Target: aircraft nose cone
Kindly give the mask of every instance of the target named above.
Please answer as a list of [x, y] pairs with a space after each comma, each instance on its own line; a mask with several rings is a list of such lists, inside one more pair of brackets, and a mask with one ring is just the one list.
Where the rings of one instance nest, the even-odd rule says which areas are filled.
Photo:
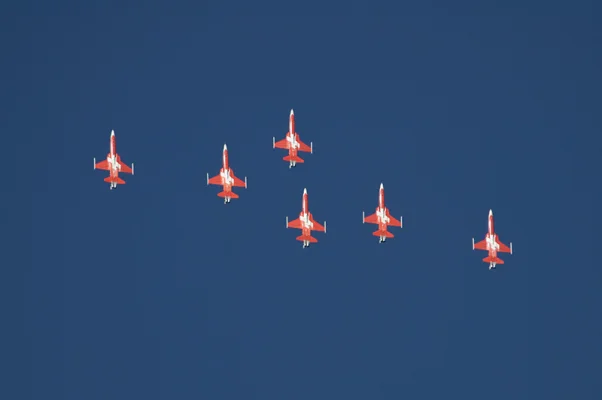
[[294, 115], [294, 111], [292, 108], [290, 114], [292, 116]]
[[382, 182], [380, 185], [380, 189], [384, 189], [384, 186]]
[[305, 188], [303, 193], [306, 194], [307, 194], [307, 189]]
[[224, 151], [227, 150], [227, 146], [225, 143], [223, 149]]
[[111, 136], [115, 136], [114, 130], [111, 131]]
[[490, 208], [489, 214], [490, 218], [493, 214], [492, 211]]

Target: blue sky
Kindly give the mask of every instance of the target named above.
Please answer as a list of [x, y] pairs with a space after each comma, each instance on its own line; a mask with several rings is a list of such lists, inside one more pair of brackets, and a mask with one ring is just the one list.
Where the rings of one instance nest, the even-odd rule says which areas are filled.
[[[2, 300], [6, 316], [3, 398], [60, 399], [443, 399], [598, 399], [602, 393], [600, 264], [596, 260], [600, 157], [600, 28], [594, 25], [595, 2], [475, 1], [403, 3], [235, 2], [90, 2], [14, 3], [2, 18], [5, 55], [1, 126], [13, 170], [5, 190], [8, 228], [2, 233], [6, 247]], [[471, 251], [471, 238], [483, 239], [489, 209], [493, 209], [501, 241], [514, 243], [514, 255], [503, 255], [506, 264], [491, 272], [481, 260], [486, 253]], [[92, 159], [105, 157], [113, 128], [122, 160], [136, 163], [136, 173], [115, 191], [109, 191], [102, 172], [92, 170]], [[361, 224], [361, 212], [375, 210], [380, 182], [385, 184], [387, 206], [406, 225], [382, 246], [371, 234], [375, 227]], [[248, 176], [249, 187], [226, 207], [204, 176], [219, 172], [223, 143], [228, 143], [231, 165], [239, 177]], [[302, 188], [308, 188], [310, 210], [319, 221], [328, 220], [328, 233], [315, 233], [320, 242], [305, 250], [283, 223], [300, 212]], [[304, 163], [291, 171], [271, 142], [285, 136], [290, 108], [295, 108], [298, 133], [315, 147]]]

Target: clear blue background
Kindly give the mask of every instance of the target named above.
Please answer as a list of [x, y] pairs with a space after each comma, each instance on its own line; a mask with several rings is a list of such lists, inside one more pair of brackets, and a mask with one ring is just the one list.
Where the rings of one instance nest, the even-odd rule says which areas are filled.
[[[2, 303], [5, 317], [1, 399], [260, 399], [602, 399], [602, 340], [600, 238], [600, 27], [593, 24], [601, 6], [589, 1], [282, 2], [221, 1], [203, 2], [56, 1], [7, 3], [1, 22], [3, 51], [2, 130], [5, 160], [13, 162], [7, 182], [26, 198], [6, 196]], [[136, 163], [136, 174], [114, 192], [102, 181], [107, 173], [92, 170], [92, 159], [107, 156], [111, 128], [116, 131], [118, 151], [126, 163]], [[406, 223], [386, 245], [371, 235], [374, 226], [361, 224], [361, 211], [374, 212], [380, 182], [385, 184], [387, 206]], [[284, 138], [290, 109], [294, 107], [301, 139], [314, 142], [314, 154], [292, 171], [282, 159], [286, 152], [272, 149], [272, 137]], [[503, 255], [506, 264], [492, 272], [481, 260], [486, 253], [472, 251], [470, 238], [483, 239], [491, 207], [501, 239], [514, 244], [514, 255]], [[231, 167], [250, 184], [228, 207], [216, 195], [220, 188], [206, 186], [205, 173], [218, 174], [223, 143], [229, 146]], [[328, 222], [328, 234], [315, 233], [320, 242], [303, 251], [296, 231], [284, 229], [285, 218], [299, 215], [303, 187], [308, 188], [310, 209], [318, 220]]]

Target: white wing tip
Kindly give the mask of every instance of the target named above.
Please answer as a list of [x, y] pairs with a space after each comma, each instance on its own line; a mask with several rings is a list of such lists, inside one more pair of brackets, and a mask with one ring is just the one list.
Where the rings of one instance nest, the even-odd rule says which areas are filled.
[[475, 247], [474, 238], [472, 238], [472, 248], [474, 251]]
[[313, 154], [313, 142], [310, 142], [310, 154]]
[[207, 185], [209, 185], [209, 174], [207, 173], [206, 177], [207, 175]]
[[365, 213], [363, 210], [362, 215], [362, 220], [364, 224], [365, 222]]
[[245, 188], [247, 188], [247, 177], [245, 177]]
[[326, 228], [327, 226], [326, 221], [324, 221], [324, 233], [326, 233]]
[[275, 148], [275, 137], [273, 137], [273, 148]]
[[287, 229], [289, 224], [288, 223], [288, 216], [286, 216], [286, 227]]
[[512, 241], [510, 244], [510, 253], [512, 256], [513, 252]]
[[134, 163], [132, 163], [132, 175], [134, 175]]
[[93, 163], [94, 161], [94, 171], [96, 168], [96, 164], [95, 157]]

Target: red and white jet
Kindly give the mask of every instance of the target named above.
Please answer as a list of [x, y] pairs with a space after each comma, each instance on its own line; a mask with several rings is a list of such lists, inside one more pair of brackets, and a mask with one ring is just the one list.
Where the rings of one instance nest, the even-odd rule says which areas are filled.
[[109, 177], [105, 178], [104, 181], [110, 183], [110, 190], [116, 188], [118, 184], [125, 184], [126, 182], [119, 177], [119, 172], [134, 174], [134, 165], [132, 162], [131, 169], [129, 166], [122, 162], [120, 157], [116, 151], [116, 139], [113, 129], [110, 136], [110, 151], [107, 156], [106, 160], [97, 163], [94, 157], [94, 169], [108, 170], [110, 173]]
[[504, 264], [504, 261], [498, 257], [498, 253], [508, 253], [512, 254], [512, 242], [509, 247], [500, 241], [498, 236], [494, 231], [494, 220], [492, 210], [490, 210], [488, 220], [488, 231], [485, 237], [485, 239], [477, 243], [474, 242], [474, 237], [472, 240], [472, 244], [473, 250], [477, 249], [487, 251], [489, 252], [488, 256], [483, 259], [483, 262], [490, 262], [489, 269], [495, 268], [497, 264]]
[[233, 170], [229, 167], [227, 146], [224, 143], [223, 152], [223, 165], [219, 174], [209, 179], [209, 175], [207, 172], [207, 184], [219, 185], [223, 187], [223, 192], [218, 193], [218, 197], [224, 197], [224, 205], [230, 202], [232, 198], [239, 198], [239, 196], [232, 191], [232, 187], [242, 187], [247, 188], [247, 178], [245, 177], [244, 181], [236, 177]]
[[287, 149], [289, 152], [288, 156], [283, 157], [283, 160], [289, 161], [289, 168], [295, 167], [297, 162], [304, 163], [304, 160], [297, 155], [299, 151], [313, 153], [313, 144], [311, 141], [309, 146], [308, 146], [300, 140], [299, 136], [295, 129], [295, 122], [294, 111], [291, 109], [289, 120], [289, 130], [287, 133], [285, 138], [277, 142], [275, 141], [275, 137], [273, 137], [273, 148]]
[[388, 208], [385, 207], [384, 194], [384, 185], [381, 183], [379, 191], [379, 203], [375, 213], [365, 218], [365, 214], [363, 211], [363, 223], [377, 224], [379, 227], [377, 231], [373, 232], [373, 235], [379, 237], [379, 243], [385, 242], [386, 238], [392, 238], [395, 236], [387, 230], [387, 226], [402, 227], [402, 216], [399, 221], [391, 215]]
[[318, 243], [317, 239], [311, 236], [311, 231], [320, 231], [326, 233], [326, 221], [324, 221], [324, 226], [315, 221], [312, 214], [308, 210], [308, 198], [307, 189], [304, 189], [302, 200], [302, 209], [298, 219], [289, 222], [287, 215], [286, 220], [286, 228], [301, 229], [303, 234], [295, 239], [303, 242], [303, 248], [308, 247], [312, 243]]

